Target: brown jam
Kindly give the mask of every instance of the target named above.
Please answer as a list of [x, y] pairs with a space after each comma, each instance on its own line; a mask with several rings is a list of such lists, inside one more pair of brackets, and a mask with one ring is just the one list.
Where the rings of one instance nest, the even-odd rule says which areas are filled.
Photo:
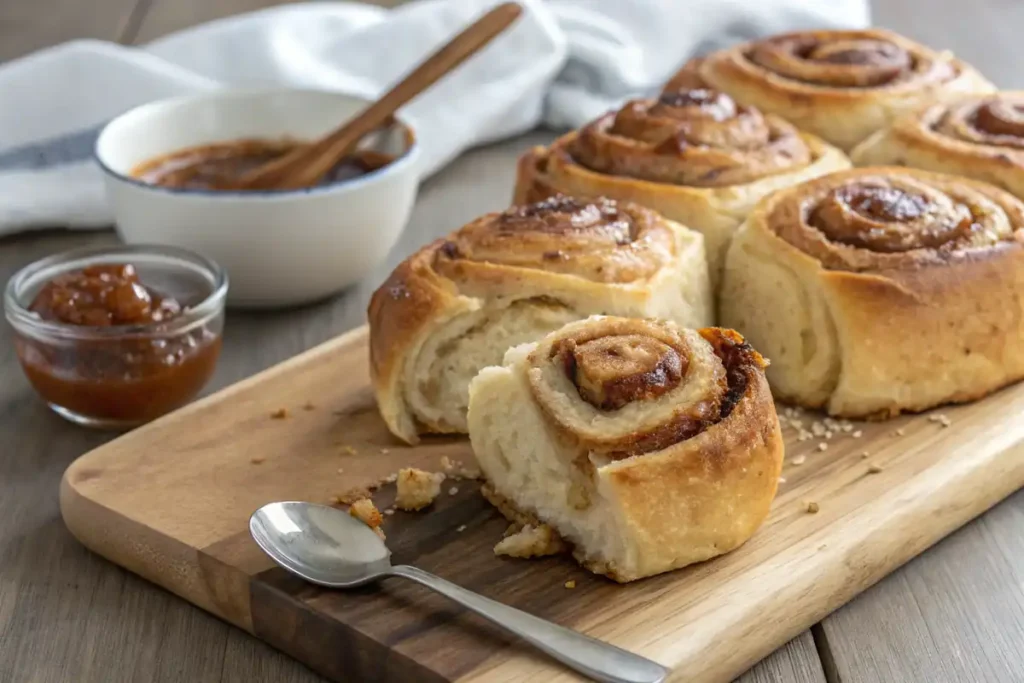
[[88, 339], [57, 335], [50, 337], [26, 337], [17, 339], [17, 352], [29, 381], [47, 402], [88, 418], [117, 423], [143, 423], [188, 403], [202, 388], [213, 374], [221, 346], [219, 326], [201, 326], [181, 333], [168, 324], [187, 310], [179, 302], [144, 285], [131, 264], [93, 266], [59, 275], [42, 287], [28, 308], [43, 320], [83, 328], [83, 333], [95, 332]]
[[[225, 178], [239, 178], [249, 172], [293, 150], [303, 143], [287, 140], [244, 139], [235, 141], [187, 148], [143, 162], [131, 171], [131, 176], [150, 184], [173, 188], [192, 189], [218, 189], [218, 182]], [[355, 151], [324, 176], [320, 184], [325, 185], [356, 178], [377, 170], [394, 161], [394, 156], [373, 150], [365, 149]]]

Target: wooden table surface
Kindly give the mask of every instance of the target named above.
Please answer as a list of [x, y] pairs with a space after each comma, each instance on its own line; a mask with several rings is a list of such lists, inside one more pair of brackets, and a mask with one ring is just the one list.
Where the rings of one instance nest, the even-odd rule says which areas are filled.
[[[28, 386], [16, 361], [8, 327], [0, 328], [0, 682], [158, 683], [270, 681], [284, 683], [321, 681], [321, 677], [251, 637], [86, 551], [73, 540], [60, 521], [57, 499], [58, 482], [65, 467], [79, 455], [111, 437], [72, 426], [49, 412]], [[1024, 490], [920, 556], [754, 667], [742, 680], [805, 682], [1024, 681], [1024, 509]], [[283, 313], [230, 313], [225, 336], [225, 351], [209, 392], [230, 384], [362, 323], [369, 294], [397, 262], [423, 243], [454, 228], [478, 214], [508, 204], [516, 153], [551, 136], [541, 132], [466, 154], [423, 186], [411, 223], [387, 262], [362, 284], [325, 303]], [[196, 23], [277, 3], [271, 0], [1, 0], [0, 5], [0, 61], [66, 40], [84, 36], [137, 44]], [[1003, 87], [1024, 87], [1024, 77], [1016, 68], [1018, 38], [1024, 28], [1024, 4], [1002, 0], [929, 0], [877, 0], [875, 21], [968, 59]], [[55, 230], [0, 239], [0, 283], [33, 259], [78, 246], [115, 242], [112, 231], [77, 233]]]

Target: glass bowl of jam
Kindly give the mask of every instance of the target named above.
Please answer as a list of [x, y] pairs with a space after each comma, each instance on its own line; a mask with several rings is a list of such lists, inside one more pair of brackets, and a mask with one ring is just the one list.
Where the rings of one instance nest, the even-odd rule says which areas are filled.
[[212, 377], [220, 352], [228, 279], [218, 264], [188, 251], [171, 247], [141, 245], [78, 250], [43, 259], [27, 266], [10, 278], [4, 297], [5, 314], [15, 333], [15, 349], [28, 381], [56, 413], [75, 423], [98, 428], [126, 429], [148, 422], [191, 401]]

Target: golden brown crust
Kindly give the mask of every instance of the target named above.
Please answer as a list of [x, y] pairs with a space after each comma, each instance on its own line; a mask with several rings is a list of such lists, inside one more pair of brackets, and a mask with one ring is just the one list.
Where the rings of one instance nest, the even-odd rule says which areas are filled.
[[810, 31], [785, 34], [737, 46], [714, 53], [689, 68], [714, 87], [730, 94], [739, 101], [784, 117], [803, 129], [816, 134], [846, 151], [900, 115], [929, 103], [945, 101], [967, 93], [992, 92], [995, 88], [973, 68], [944, 52], [937, 52], [895, 33], [880, 29], [852, 31]]
[[709, 87], [691, 73], [685, 80], [681, 76], [656, 99], [636, 100], [553, 142], [550, 147], [536, 147], [519, 159], [514, 201], [535, 201], [561, 193], [573, 196], [607, 196], [643, 205], [704, 234], [713, 284], [717, 279], [720, 263], [732, 233], [759, 198], [779, 188], [850, 165], [843, 153], [775, 116], [763, 115], [757, 108], [738, 105], [732, 98]]
[[774, 361], [767, 374], [777, 397], [849, 417], [886, 416], [977, 398], [1024, 376], [1024, 354], [1019, 343], [1024, 327], [1024, 204], [998, 188], [961, 178], [901, 168], [868, 168], [834, 174], [780, 193], [762, 203], [741, 230], [728, 258], [723, 293], [723, 322], [740, 329]]
[[[780, 427], [764, 372], [767, 362], [734, 331], [717, 328], [686, 330], [651, 321], [595, 317], [553, 332], [528, 352], [507, 361], [505, 371], [523, 378], [503, 385], [509, 375], [483, 375], [475, 382], [470, 436], [489, 482], [489, 498], [511, 519], [536, 519], [553, 527], [575, 547], [575, 556], [589, 569], [623, 582], [670, 570], [727, 552], [745, 542], [765, 519], [775, 494], [785, 452]], [[561, 359], [564, 346], [594, 340], [621, 340], [625, 346], [606, 345], [601, 349], [634, 347], [640, 337], [656, 342], [660, 354], [679, 353], [688, 361], [677, 386], [653, 395], [639, 393], [626, 405], [594, 406]], [[499, 437], [486, 434], [491, 409], [492, 391], [530, 402], [543, 423], [536, 452], [557, 450], [559, 458], [570, 458], [568, 512], [552, 512], [550, 502], [558, 493], [529, 491], [529, 475], [512, 466], [513, 478], [508, 478], [509, 458], [521, 458]], [[657, 385], [664, 380], [634, 363], [601, 358], [603, 377], [617, 373]], [[511, 433], [537, 433], [535, 425], [523, 422]], [[537, 468], [547, 477], [558, 469], [549, 464]], [[513, 388], [521, 381], [525, 389], [520, 393]]]
[[[422, 432], [464, 432], [457, 419], [443, 419], [411, 408], [409, 392], [419, 392], [426, 404], [438, 403], [438, 385], [444, 378], [444, 352], [459, 356], [458, 341], [490, 333], [498, 355], [486, 362], [497, 363], [507, 346], [536, 338], [519, 339], [531, 325], [541, 327], [538, 336], [572, 319], [604, 311], [633, 315], [659, 315], [685, 322], [710, 320], [710, 295], [700, 237], [642, 207], [601, 198], [583, 200], [559, 197], [480, 217], [444, 239], [431, 243], [401, 263], [372, 297], [369, 306], [371, 376], [382, 414], [393, 434], [413, 443]], [[502, 314], [520, 304], [530, 307], [523, 315], [529, 322], [503, 332]], [[432, 356], [440, 369], [414, 368], [420, 354]], [[450, 332], [451, 342], [438, 341], [436, 335], [457, 322]]]
[[[688, 552], [670, 560], [664, 571], [707, 559], [733, 550], [750, 538], [767, 516], [776, 493], [784, 456], [784, 443], [771, 392], [763, 372], [752, 363], [742, 369], [747, 379], [745, 389], [730, 414], [696, 436], [650, 458], [642, 457], [614, 464], [603, 473], [621, 505], [628, 527], [642, 546], [653, 550], [679, 544], [680, 529], [688, 529], [686, 541], [691, 547]], [[610, 578], [622, 582], [638, 578], [613, 567], [603, 567]], [[663, 561], [668, 559], [669, 552], [663, 551]]]
[[852, 153], [855, 163], [862, 165], [899, 165], [965, 176], [990, 183], [1011, 192], [1019, 198], [1024, 197], [1024, 92], [1001, 92], [992, 94], [965, 97], [949, 104], [936, 104], [900, 117], [888, 128], [873, 135], [858, 146]]

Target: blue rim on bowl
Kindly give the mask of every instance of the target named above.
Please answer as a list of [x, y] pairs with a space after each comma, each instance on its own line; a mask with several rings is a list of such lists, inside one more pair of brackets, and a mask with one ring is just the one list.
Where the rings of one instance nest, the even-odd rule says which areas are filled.
[[[386, 165], [355, 178], [349, 178], [308, 188], [273, 190], [220, 190], [196, 188], [175, 188], [148, 183], [113, 169], [103, 161], [99, 150], [105, 136], [113, 125], [129, 115], [142, 115], [157, 107], [211, 98], [211, 94], [223, 98], [244, 97], [285, 92], [312, 93], [343, 96], [361, 100], [366, 99], [357, 95], [334, 91], [307, 89], [266, 89], [233, 89], [229, 92], [212, 91], [167, 98], [129, 109], [108, 122], [103, 127], [93, 147], [92, 157], [103, 173], [120, 181], [142, 188], [174, 195], [235, 198], [243, 197], [269, 199], [303, 195], [319, 194], [344, 188], [356, 188], [373, 181], [381, 176], [414, 163], [418, 160], [420, 149], [419, 139], [415, 132], [415, 127], [403, 118], [395, 116], [393, 121], [408, 133], [410, 142], [403, 152]], [[171, 153], [178, 150], [166, 150]]]

